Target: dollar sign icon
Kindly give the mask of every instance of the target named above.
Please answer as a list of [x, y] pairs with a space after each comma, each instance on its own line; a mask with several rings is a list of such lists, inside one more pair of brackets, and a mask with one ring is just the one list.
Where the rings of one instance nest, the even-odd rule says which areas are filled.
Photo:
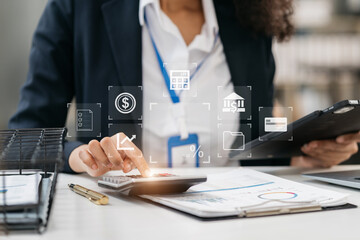
[[118, 95], [115, 100], [115, 106], [118, 111], [123, 114], [128, 114], [132, 112], [135, 109], [136, 105], [136, 100], [134, 96], [131, 94], [126, 92]]
[[128, 108], [130, 104], [128, 103], [129, 99], [128, 97], [124, 97], [123, 99], [122, 97], [122, 102], [123, 102], [122, 106], [125, 110], [126, 109]]
[[233, 101], [231, 104], [231, 110], [229, 110], [233, 113], [235, 113], [237, 111], [238, 107], [237, 108], [237, 103]]

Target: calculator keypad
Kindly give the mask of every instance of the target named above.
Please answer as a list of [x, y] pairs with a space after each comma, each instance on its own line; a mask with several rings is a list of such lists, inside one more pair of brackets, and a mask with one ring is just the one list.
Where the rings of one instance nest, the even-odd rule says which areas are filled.
[[106, 182], [115, 183], [113, 184], [118, 184], [131, 180], [131, 178], [130, 177], [122, 176], [110, 176], [106, 177], [102, 177], [104, 178], [102, 180]]
[[[140, 175], [127, 175], [125, 176], [104, 176], [102, 180], [106, 182], [114, 183], [115, 184], [119, 184], [124, 182], [131, 181], [131, 179], [135, 179], [144, 178]], [[176, 176], [176, 175], [165, 173], [158, 173], [160, 174], [155, 174], [151, 177], [172, 177]]]

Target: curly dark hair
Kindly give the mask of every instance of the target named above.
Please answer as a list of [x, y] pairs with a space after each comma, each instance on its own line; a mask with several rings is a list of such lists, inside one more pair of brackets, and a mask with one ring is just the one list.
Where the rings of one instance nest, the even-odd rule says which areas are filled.
[[294, 27], [292, 23], [291, 18], [293, 14], [293, 0], [234, 0], [239, 21], [242, 26], [248, 28], [256, 34], [264, 34], [268, 36], [272, 36], [276, 38], [279, 42], [286, 40], [290, 38], [294, 31]]

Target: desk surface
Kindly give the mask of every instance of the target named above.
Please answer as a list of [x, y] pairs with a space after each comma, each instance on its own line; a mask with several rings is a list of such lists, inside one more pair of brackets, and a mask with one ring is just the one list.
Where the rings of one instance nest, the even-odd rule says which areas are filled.
[[[109, 206], [97, 206], [84, 198], [70, 191], [67, 186], [68, 183], [76, 183], [98, 191], [105, 192], [97, 186], [96, 180], [84, 175], [76, 175], [60, 174], [57, 190], [48, 228], [43, 235], [24, 233], [9, 234], [8, 239], [59, 239], [63, 240], [78, 239], [110, 240], [115, 239], [165, 239], [169, 240], [180, 239], [279, 239], [359, 239], [359, 230], [360, 208], [322, 212], [243, 219], [236, 219], [216, 221], [202, 221], [187, 215], [135, 199], [120, 196], [110, 197]], [[276, 175], [291, 180], [300, 182], [319, 187], [350, 194], [348, 202], [360, 206], [360, 191], [306, 179], [299, 175], [301, 170], [288, 167], [253, 167], [253, 169]], [[203, 168], [201, 169], [177, 169], [165, 170], [161, 172], [184, 173], [198, 172], [205, 173], [227, 171], [231, 168]], [[360, 166], [337, 166], [330, 170], [337, 170], [360, 169]]]

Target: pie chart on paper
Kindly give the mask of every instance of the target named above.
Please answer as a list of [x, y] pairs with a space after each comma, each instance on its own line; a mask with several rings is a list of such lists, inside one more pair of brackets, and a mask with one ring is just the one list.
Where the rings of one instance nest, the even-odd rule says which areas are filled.
[[290, 192], [268, 192], [270, 193], [265, 193], [258, 196], [259, 198], [267, 200], [286, 200], [296, 198], [298, 195], [296, 193]]

